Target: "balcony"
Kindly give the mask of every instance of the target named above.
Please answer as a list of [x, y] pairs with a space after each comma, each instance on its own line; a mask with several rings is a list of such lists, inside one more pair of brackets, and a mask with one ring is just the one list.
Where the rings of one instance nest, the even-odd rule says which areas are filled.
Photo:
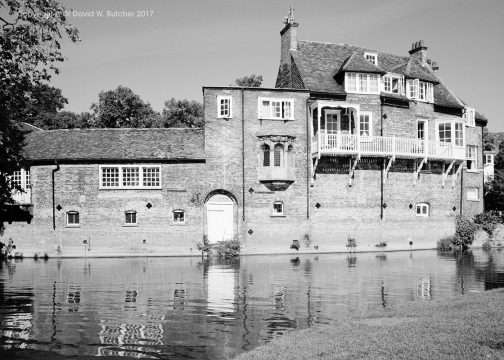
[[465, 147], [456, 146], [452, 143], [421, 140], [412, 138], [392, 137], [363, 136], [344, 134], [330, 134], [321, 132], [312, 137], [312, 155], [346, 155], [369, 156], [399, 158], [443, 160], [451, 161], [458, 160], [462, 161], [466, 159]]

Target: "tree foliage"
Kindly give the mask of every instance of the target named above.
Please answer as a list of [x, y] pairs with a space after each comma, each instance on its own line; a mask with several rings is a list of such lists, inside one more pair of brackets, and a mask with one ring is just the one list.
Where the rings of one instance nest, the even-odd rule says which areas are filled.
[[155, 113], [150, 104], [145, 102], [129, 88], [121, 86], [114, 90], [104, 91], [100, 92], [98, 103], [91, 104], [91, 109], [94, 113], [95, 119], [94, 127], [111, 128], [130, 127], [134, 128], [143, 127], [152, 127], [152, 125], [158, 118]]
[[204, 126], [203, 111], [203, 105], [197, 101], [179, 100], [172, 98], [170, 100], [166, 101], [162, 112], [163, 122], [160, 127], [182, 127], [195, 128]]
[[[0, 155], [0, 215], [5, 211], [5, 205], [11, 202], [11, 192], [14, 185], [5, 175], [11, 173], [19, 167], [22, 161], [21, 153], [23, 136], [15, 122], [26, 120], [35, 89], [50, 80], [52, 74], [58, 73], [58, 63], [64, 60], [61, 50], [61, 39], [66, 35], [74, 42], [78, 41], [78, 31], [67, 23], [65, 16], [65, 9], [56, 0], [0, 0]], [[0, 218], [0, 230], [4, 227]]]
[[263, 79], [262, 75], [258, 75], [253, 74], [246, 76], [236, 79], [235, 82], [236, 86], [245, 87], [260, 87], [262, 83]]
[[493, 210], [504, 211], [504, 142], [500, 143], [499, 151], [496, 155], [494, 161], [494, 179], [490, 183], [485, 185], [485, 195], [484, 199], [485, 203], [485, 210]]

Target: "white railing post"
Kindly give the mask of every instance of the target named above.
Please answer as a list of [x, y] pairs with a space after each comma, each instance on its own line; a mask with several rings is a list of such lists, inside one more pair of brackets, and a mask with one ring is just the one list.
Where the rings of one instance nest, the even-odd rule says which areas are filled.
[[424, 144], [424, 158], [427, 158], [429, 153], [428, 152], [428, 148], [429, 142], [427, 140], [423, 140]]
[[361, 134], [357, 133], [357, 138], [356, 136], [357, 142], [357, 152], [358, 156], [360, 156], [361, 148], [360, 135]]

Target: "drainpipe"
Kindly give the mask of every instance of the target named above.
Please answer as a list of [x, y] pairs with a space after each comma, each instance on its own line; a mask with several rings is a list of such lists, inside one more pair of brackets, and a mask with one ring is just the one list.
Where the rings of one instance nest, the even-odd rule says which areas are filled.
[[483, 136], [484, 134], [483, 129], [484, 131], [484, 126], [482, 126], [481, 129], [481, 155], [482, 153], [481, 163], [483, 166], [482, 188], [481, 195], [482, 207], [482, 211], [485, 212], [485, 201], [484, 197], [485, 191], [485, 187], [484, 168], [485, 164], [484, 145], [484, 141]]
[[[463, 215], [463, 191], [464, 173], [464, 168], [462, 168], [461, 171], [461, 180], [460, 197], [460, 207], [459, 214], [462, 215]], [[463, 166], [463, 165], [464, 164], [460, 165]]]
[[311, 151], [311, 147], [310, 140], [311, 142], [310, 126], [309, 121], [310, 123], [309, 106], [309, 98], [307, 98], [306, 101], [306, 134], [307, 138], [306, 145], [307, 161], [306, 165], [307, 175], [306, 189], [307, 193], [307, 211], [306, 215], [308, 220], [310, 217], [310, 199], [309, 195], [310, 187], [310, 177]]
[[52, 170], [52, 201], [53, 221], [53, 230], [57, 229], [56, 228], [55, 213], [55, 172], [59, 171], [60, 169], [60, 167], [56, 160], [55, 161], [56, 168]]
[[244, 143], [245, 137], [244, 124], [245, 126], [244, 115], [244, 89], [242, 86], [241, 91], [241, 103], [242, 137], [242, 220], [245, 221], [245, 145]]
[[[384, 179], [384, 163], [385, 159], [384, 158], [381, 167], [381, 174], [380, 195], [381, 196], [380, 203], [380, 218], [382, 221], [383, 217], [383, 212], [384, 192], [384, 187], [383, 183]], [[380, 109], [380, 136], [383, 137], [383, 120], [384, 116], [383, 111], [383, 103], [381, 100]]]

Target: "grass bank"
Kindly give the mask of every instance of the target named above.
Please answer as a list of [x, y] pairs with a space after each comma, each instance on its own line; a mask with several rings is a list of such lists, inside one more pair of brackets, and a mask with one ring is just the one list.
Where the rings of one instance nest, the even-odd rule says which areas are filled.
[[478, 293], [472, 293], [465, 296], [443, 301], [436, 301], [412, 304], [397, 310], [391, 310], [385, 313], [375, 314], [362, 318], [351, 318], [330, 326], [319, 326], [309, 329], [291, 333], [266, 345], [240, 355], [234, 360], [285, 359], [291, 360], [302, 359], [315, 359], [319, 360], [332, 359], [458, 359], [504, 359], [504, 289]]

